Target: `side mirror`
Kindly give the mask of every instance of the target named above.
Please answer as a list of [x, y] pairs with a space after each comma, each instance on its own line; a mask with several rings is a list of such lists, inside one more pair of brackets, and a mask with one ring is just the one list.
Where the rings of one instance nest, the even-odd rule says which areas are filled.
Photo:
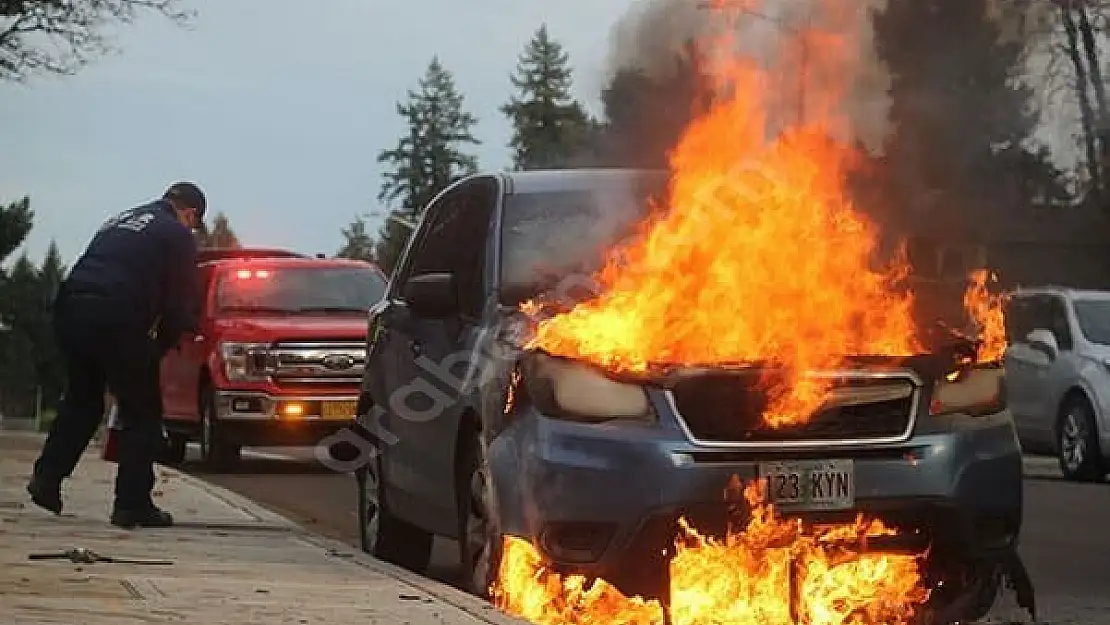
[[1054, 334], [1050, 331], [1046, 329], [1035, 329], [1028, 334], [1025, 341], [1034, 349], [1045, 354], [1051, 360], [1055, 360], [1059, 352], [1059, 346]]
[[434, 319], [440, 319], [451, 316], [457, 311], [457, 295], [454, 276], [450, 273], [427, 273], [413, 276], [408, 280], [402, 289], [401, 295], [410, 310], [415, 316]]

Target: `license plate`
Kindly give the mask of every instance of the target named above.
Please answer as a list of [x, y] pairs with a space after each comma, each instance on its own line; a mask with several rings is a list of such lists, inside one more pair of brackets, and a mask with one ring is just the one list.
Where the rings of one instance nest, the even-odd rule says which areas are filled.
[[760, 463], [758, 468], [760, 477], [766, 480], [768, 501], [784, 511], [810, 511], [851, 509], [855, 504], [854, 463], [849, 459], [834, 460], [790, 461]]
[[357, 406], [357, 401], [325, 401], [321, 403], [321, 418], [325, 420], [349, 420], [354, 418]]

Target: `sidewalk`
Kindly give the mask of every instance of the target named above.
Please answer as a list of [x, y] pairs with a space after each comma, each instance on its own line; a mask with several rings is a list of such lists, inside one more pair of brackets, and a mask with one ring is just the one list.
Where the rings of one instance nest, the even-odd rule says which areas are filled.
[[[178, 526], [165, 529], [120, 530], [107, 523], [115, 465], [102, 462], [94, 445], [64, 487], [65, 511], [59, 518], [32, 505], [23, 488], [42, 439], [37, 434], [0, 431], [0, 619], [6, 625], [128, 625], [142, 623], [209, 623], [275, 625], [361, 625], [384, 624], [443, 625], [519, 624], [483, 602], [462, 592], [370, 558], [346, 545], [308, 534], [293, 523], [231, 493], [165, 467], [157, 467], [156, 501], [175, 516]], [[100, 563], [80, 566], [64, 560], [29, 561], [30, 553], [60, 551], [81, 546], [108, 557], [172, 559], [170, 566]]]

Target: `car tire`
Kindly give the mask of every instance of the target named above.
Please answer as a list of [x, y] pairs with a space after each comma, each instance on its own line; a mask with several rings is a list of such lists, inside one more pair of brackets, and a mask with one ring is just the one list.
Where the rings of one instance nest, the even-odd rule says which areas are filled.
[[1059, 417], [1056, 430], [1056, 450], [1061, 470], [1065, 479], [1080, 482], [1096, 482], [1104, 479], [1106, 472], [1101, 453], [1097, 426], [1093, 409], [1085, 397], [1072, 398], [1064, 404]]
[[928, 606], [913, 622], [919, 625], [952, 625], [960, 623], [977, 623], [988, 615], [996, 602], [1002, 587], [1001, 569], [995, 562], [984, 561], [968, 563], [968, 575], [955, 584], [948, 584], [933, 594]]
[[504, 540], [492, 504], [492, 485], [489, 478], [489, 469], [477, 433], [465, 438], [460, 453], [460, 462], [456, 477], [456, 491], [458, 496], [460, 581], [463, 589], [481, 598], [488, 599], [499, 569]]
[[229, 468], [239, 460], [241, 450], [240, 446], [224, 439], [220, 431], [216, 408], [215, 396], [210, 386], [205, 385], [199, 394], [198, 401], [200, 412], [200, 433], [199, 437], [202, 461], [207, 468], [213, 470], [220, 470]]
[[376, 459], [355, 471], [358, 500], [358, 516], [361, 550], [379, 559], [402, 567], [418, 574], [423, 574], [429, 565], [434, 538], [432, 534], [393, 516], [386, 505], [380, 477], [380, 462]]

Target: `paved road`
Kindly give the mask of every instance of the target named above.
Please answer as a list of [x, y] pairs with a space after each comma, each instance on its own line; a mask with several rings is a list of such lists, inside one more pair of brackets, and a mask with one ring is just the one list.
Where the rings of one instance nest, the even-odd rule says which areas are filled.
[[[1110, 484], [1073, 484], [1061, 480], [1054, 460], [1047, 458], [1031, 458], [1027, 460], [1026, 505], [1022, 554], [1033, 578], [1042, 613], [1061, 623], [1093, 623], [1087, 610], [1099, 609], [1097, 622], [1110, 622], [1110, 549]], [[200, 469], [186, 465], [187, 469], [213, 482], [233, 490], [307, 525], [319, 533], [357, 545], [358, 533], [354, 500], [355, 486], [352, 476], [334, 473], [316, 464], [308, 450], [283, 450], [248, 451], [243, 464], [232, 474], [206, 474]], [[430, 576], [450, 583], [457, 557], [453, 540], [436, 543]]]

